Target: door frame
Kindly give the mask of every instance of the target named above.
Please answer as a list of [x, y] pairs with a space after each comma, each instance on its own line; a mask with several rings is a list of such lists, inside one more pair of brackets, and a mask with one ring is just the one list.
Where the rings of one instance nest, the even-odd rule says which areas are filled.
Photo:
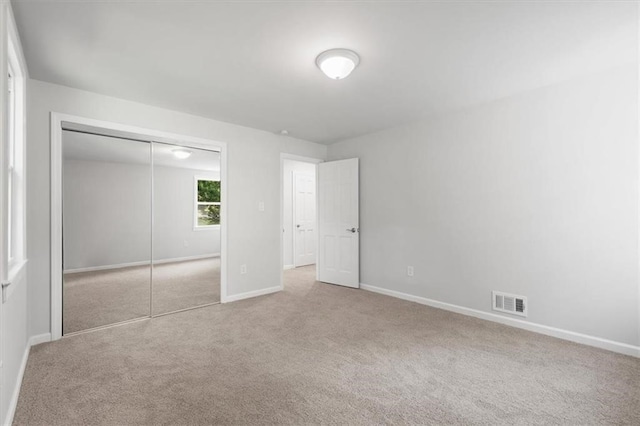
[[[317, 181], [318, 169], [317, 165], [325, 161], [321, 159], [285, 153], [280, 153], [280, 179], [279, 184], [280, 200], [279, 204], [280, 212], [280, 224], [279, 228], [280, 236], [280, 247], [279, 245], [280, 255], [279, 267], [280, 271], [280, 290], [284, 290], [284, 235], [283, 231], [284, 227], [284, 210], [283, 206], [284, 200], [284, 189], [283, 185], [284, 179], [284, 160], [290, 160], [316, 164], [316, 209], [318, 208], [317, 204], [318, 196], [318, 183]], [[318, 247], [316, 238], [316, 257]], [[316, 279], [317, 277], [317, 267], [316, 269]]]
[[59, 340], [62, 336], [62, 287], [63, 283], [62, 250], [62, 128], [63, 122], [140, 135], [144, 137], [148, 137], [150, 142], [156, 139], [173, 140], [174, 144], [204, 149], [220, 151], [221, 207], [221, 251], [220, 255], [221, 269], [221, 303], [227, 303], [227, 228], [228, 224], [227, 217], [228, 205], [227, 186], [227, 144], [224, 142], [156, 130], [56, 112], [51, 112], [50, 128], [51, 146], [51, 156], [50, 160], [51, 172], [51, 231], [50, 240], [51, 306], [51, 340]]

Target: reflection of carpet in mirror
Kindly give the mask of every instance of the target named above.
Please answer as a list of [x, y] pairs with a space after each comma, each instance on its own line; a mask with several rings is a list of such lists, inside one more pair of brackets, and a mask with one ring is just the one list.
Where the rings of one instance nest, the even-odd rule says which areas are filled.
[[[150, 302], [150, 266], [136, 266], [117, 269], [66, 274], [64, 278], [63, 327], [64, 334], [142, 317], [149, 316]], [[208, 258], [203, 259], [154, 265], [153, 271], [153, 293], [154, 315], [220, 301], [220, 258]]]

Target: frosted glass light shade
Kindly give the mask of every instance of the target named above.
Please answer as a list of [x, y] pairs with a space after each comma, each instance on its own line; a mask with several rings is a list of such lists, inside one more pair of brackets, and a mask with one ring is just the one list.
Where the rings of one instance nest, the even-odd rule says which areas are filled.
[[356, 67], [359, 63], [359, 56], [353, 51], [346, 49], [332, 49], [322, 53], [317, 57], [316, 62], [317, 65], [329, 78], [338, 80], [347, 77]]

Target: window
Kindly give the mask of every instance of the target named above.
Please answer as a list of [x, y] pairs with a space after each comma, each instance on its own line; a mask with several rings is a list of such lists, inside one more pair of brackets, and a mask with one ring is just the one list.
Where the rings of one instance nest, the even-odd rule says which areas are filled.
[[7, 63], [8, 67], [5, 96], [7, 108], [7, 127], [6, 160], [4, 164], [5, 192], [7, 211], [6, 245], [7, 249], [5, 260], [10, 276], [15, 274], [24, 263], [25, 257], [25, 211], [24, 158], [24, 86], [25, 82], [22, 64], [18, 59], [15, 41], [10, 36]]
[[13, 72], [10, 63], [9, 66], [8, 80], [7, 84], [8, 88], [8, 165], [7, 189], [8, 209], [7, 213], [8, 227], [7, 231], [8, 247], [8, 260], [10, 265], [13, 261], [15, 256], [15, 231], [14, 229], [15, 215], [14, 211], [16, 203], [15, 196], [16, 192], [13, 187], [16, 180], [14, 176], [16, 172], [15, 165], [15, 155], [16, 147], [15, 126], [16, 128], [15, 117], [16, 113], [15, 108], [15, 92]]
[[201, 229], [220, 226], [220, 181], [196, 178], [195, 198], [195, 220], [194, 227]]

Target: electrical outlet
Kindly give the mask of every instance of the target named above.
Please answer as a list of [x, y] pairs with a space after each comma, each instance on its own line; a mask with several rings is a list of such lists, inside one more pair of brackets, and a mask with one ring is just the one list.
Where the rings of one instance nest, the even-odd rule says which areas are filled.
[[264, 201], [260, 201], [258, 204], [258, 208], [261, 212], [265, 211], [265, 205]]
[[189, 246], [189, 242], [186, 240], [184, 240], [184, 247], [188, 247]]
[[240, 273], [242, 274], [246, 274], [247, 272], [247, 266], [246, 264], [242, 264], [240, 267]]
[[407, 269], [407, 276], [412, 277], [414, 276], [414, 267], [412, 266], [408, 266]]

